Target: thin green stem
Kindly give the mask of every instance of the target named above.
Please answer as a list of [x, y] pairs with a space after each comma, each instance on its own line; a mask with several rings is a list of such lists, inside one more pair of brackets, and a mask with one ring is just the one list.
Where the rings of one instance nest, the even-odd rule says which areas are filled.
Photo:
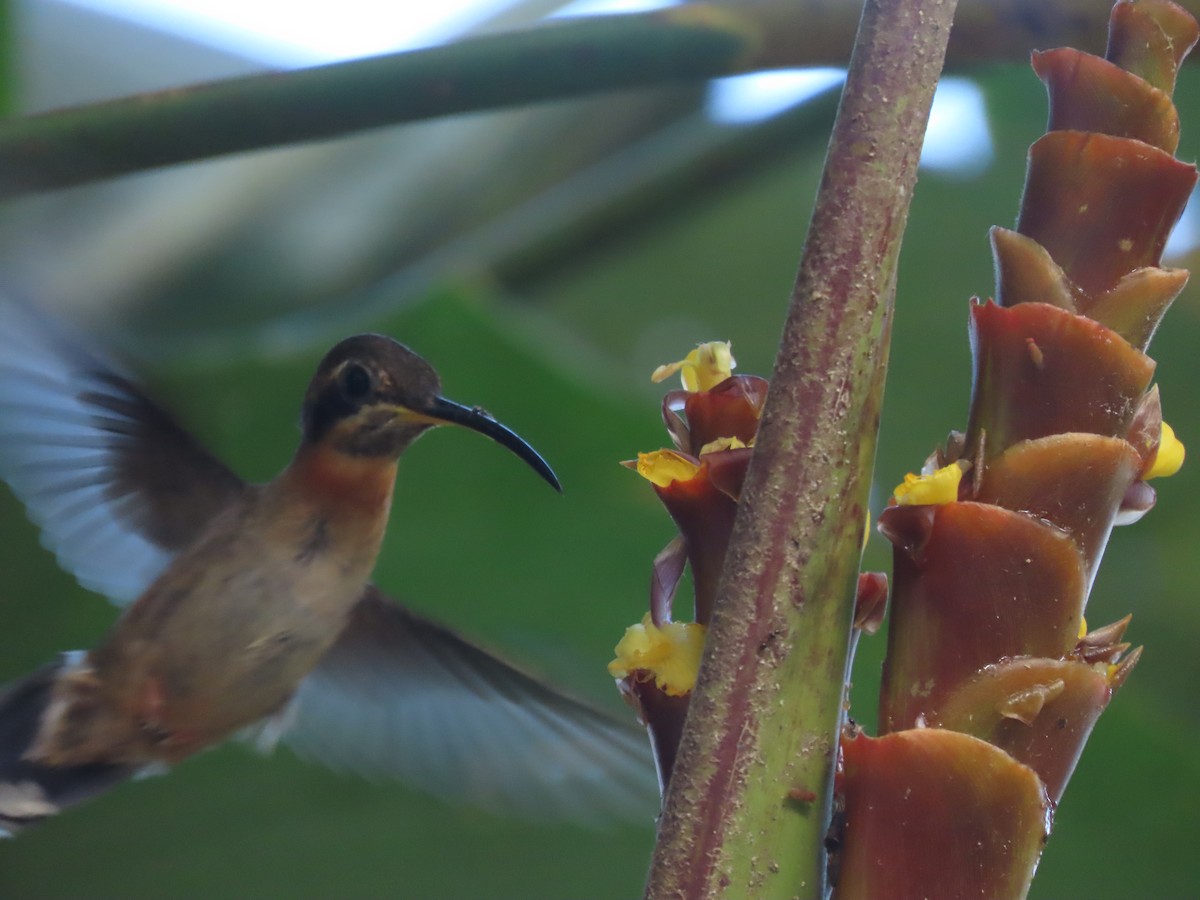
[[831, 813], [832, 787], [857, 570], [881, 404], [898, 255], [932, 95], [943, 61], [955, 3], [951, 0], [867, 0], [826, 164], [727, 561], [723, 586], [665, 807], [646, 897], [823, 898], [826, 888], [824, 841]]

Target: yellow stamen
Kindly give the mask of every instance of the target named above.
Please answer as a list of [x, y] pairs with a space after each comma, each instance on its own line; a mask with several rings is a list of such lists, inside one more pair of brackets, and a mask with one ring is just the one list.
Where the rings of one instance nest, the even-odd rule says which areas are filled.
[[927, 475], [906, 474], [902, 483], [895, 488], [893, 495], [898, 505], [939, 505], [956, 501], [963, 468], [956, 462]]
[[635, 671], [645, 671], [653, 676], [658, 687], [670, 696], [683, 696], [693, 689], [701, 658], [706, 628], [698, 623], [667, 622], [661, 628], [655, 627], [648, 612], [640, 624], [629, 627], [615, 649], [616, 658], [608, 664], [608, 671], [615, 678], [622, 678]]
[[694, 478], [699, 469], [698, 465], [690, 459], [672, 450], [659, 450], [648, 453], [639, 453], [637, 462], [625, 464], [631, 468], [635, 468], [637, 473], [659, 487], [668, 487], [676, 481], [688, 481]]
[[736, 362], [732, 356], [730, 342], [715, 341], [701, 344], [691, 351], [683, 360], [659, 366], [651, 375], [651, 380], [656, 383], [660, 382], [680, 371], [684, 388], [690, 392], [706, 391], [712, 389], [730, 376]]
[[1081, 619], [1078, 632], [1078, 639], [1081, 640], [1087, 635], [1088, 631], [1087, 621], [1085, 617], [1081, 616]]
[[1184, 462], [1185, 454], [1184, 445], [1179, 441], [1171, 427], [1164, 421], [1161, 426], [1162, 430], [1158, 450], [1154, 460], [1143, 477], [1147, 480], [1153, 478], [1171, 476], [1178, 472]]

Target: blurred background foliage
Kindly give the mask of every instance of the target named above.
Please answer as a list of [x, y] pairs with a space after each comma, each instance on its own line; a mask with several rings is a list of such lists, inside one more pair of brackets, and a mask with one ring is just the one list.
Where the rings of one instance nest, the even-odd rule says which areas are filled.
[[[742, 371], [768, 375], [834, 111], [830, 93], [755, 122], [722, 126], [711, 115], [712, 86], [686, 84], [436, 121], [297, 148], [272, 150], [13, 201], [0, 208], [0, 288], [81, 322], [135, 361], [159, 395], [247, 478], [268, 479], [285, 464], [296, 442], [298, 403], [312, 366], [329, 344], [355, 330], [380, 330], [406, 341], [440, 368], [448, 397], [485, 406], [533, 442], [556, 467], [567, 491], [558, 498], [509, 457], [467, 433], [435, 433], [405, 456], [377, 581], [390, 592], [622, 714], [603, 667], [621, 630], [644, 612], [651, 559], [674, 532], [649, 488], [616, 463], [666, 442], [648, 372], [704, 339], [731, 339]], [[168, 777], [138, 782], [0, 846], [0, 897], [237, 897], [614, 898], [639, 895], [653, 836], [650, 823], [597, 832], [542, 823], [516, 823], [441, 805], [407, 789], [334, 775], [281, 752], [268, 761], [234, 745], [191, 760]], [[1133, 612], [1132, 639], [1148, 648], [1135, 674], [1100, 722], [1060, 809], [1033, 895], [1043, 898], [1193, 897], [1200, 889], [1194, 839], [1200, 832], [1200, 656], [1192, 646], [1200, 632], [1200, 524], [1191, 518], [1200, 472], [1194, 463], [1160, 487], [1159, 505], [1141, 524], [1115, 532], [1087, 614], [1093, 627]], [[966, 301], [992, 289], [987, 227], [1014, 221], [1028, 145], [1045, 127], [1043, 90], [1023, 60], [964, 72], [981, 93], [986, 124], [951, 120], [949, 146], [991, 137], [965, 164], [922, 172], [905, 241], [873, 510], [953, 427], [963, 427], [970, 386]], [[28, 0], [8, 9], [9, 91], [24, 111], [252, 71], [267, 58], [52, 0]], [[30, 670], [62, 649], [91, 646], [116, 613], [59, 571], [10, 493], [0, 495], [0, 683]], [[1200, 442], [1200, 406], [1187, 398], [1199, 375], [1200, 299], [1194, 286], [1180, 298], [1154, 344], [1166, 415], [1185, 442]], [[871, 727], [883, 637], [863, 641], [855, 668], [853, 715]], [[1196, 159], [1200, 124], [1200, 73], [1186, 69], [1175, 94], [1185, 128], [1179, 157]], [[556, 4], [521, 2], [478, 27], [493, 28], [537, 19]], [[1171, 264], [1187, 265], [1198, 229], [1189, 210]], [[883, 541], [871, 539], [864, 566], [888, 568]]]

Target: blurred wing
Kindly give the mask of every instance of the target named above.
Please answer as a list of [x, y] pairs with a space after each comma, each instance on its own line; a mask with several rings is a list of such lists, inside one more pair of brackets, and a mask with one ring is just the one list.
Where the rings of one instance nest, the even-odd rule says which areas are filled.
[[645, 732], [615, 720], [517, 670], [456, 635], [409, 612], [369, 586], [337, 644], [300, 686], [283, 740], [303, 756], [369, 777], [392, 777], [444, 798], [531, 820], [571, 820], [589, 823], [641, 819], [650, 823], [658, 809], [656, 779]]
[[216, 512], [241, 494], [245, 484], [154, 403], [116, 366], [41, 314], [15, 304], [0, 302], [0, 476], [24, 504], [30, 517], [42, 530], [42, 541], [83, 585], [121, 604], [136, 598], [178, 551], [191, 543]]

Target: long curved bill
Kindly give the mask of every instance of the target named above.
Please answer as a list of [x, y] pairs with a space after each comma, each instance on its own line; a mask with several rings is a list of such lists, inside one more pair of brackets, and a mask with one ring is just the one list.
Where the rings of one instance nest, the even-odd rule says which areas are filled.
[[562, 491], [561, 484], [550, 466], [534, 448], [513, 431], [479, 408], [465, 406], [438, 396], [422, 413], [432, 421], [460, 426], [479, 432], [507, 448], [524, 461], [556, 490]]

